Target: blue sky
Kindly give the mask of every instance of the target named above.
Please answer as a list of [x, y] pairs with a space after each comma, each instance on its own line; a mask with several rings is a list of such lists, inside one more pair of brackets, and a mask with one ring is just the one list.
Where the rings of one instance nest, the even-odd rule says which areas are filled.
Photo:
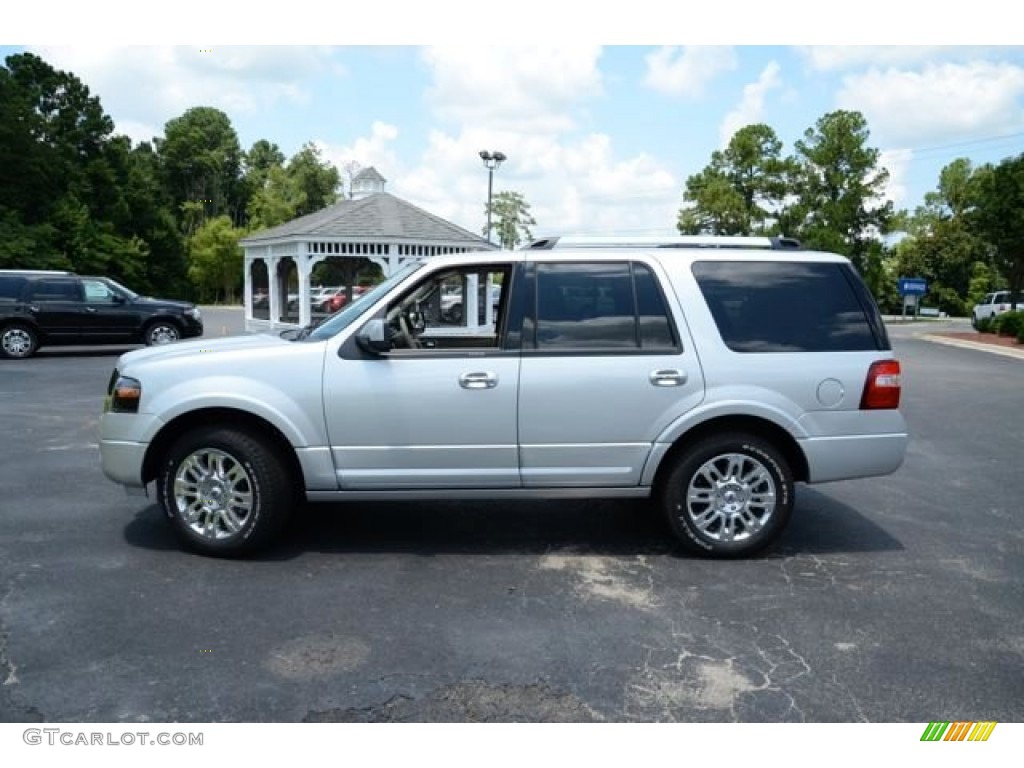
[[[160, 134], [166, 121], [197, 105], [214, 106], [228, 113], [244, 149], [262, 137], [276, 143], [289, 155], [311, 140], [339, 167], [350, 161], [375, 166], [388, 180], [387, 190], [476, 232], [483, 226], [487, 176], [478, 155], [480, 149], [502, 150], [509, 159], [495, 174], [495, 190], [519, 190], [533, 206], [536, 235], [565, 232], [671, 233], [686, 177], [699, 171], [735, 128], [754, 121], [771, 124], [790, 151], [794, 141], [824, 113], [838, 108], [862, 110], [891, 177], [888, 195], [901, 207], [915, 207], [936, 183], [940, 167], [962, 155], [980, 164], [1024, 152], [1024, 47], [915, 45], [826, 46], [704, 45], [599, 45], [586, 39], [562, 40], [548, 28], [531, 48], [511, 44], [524, 37], [512, 23], [511, 38], [484, 47], [479, 33], [470, 36], [476, 47], [463, 47], [450, 37], [427, 46], [376, 34], [359, 35], [386, 45], [237, 45], [217, 43], [218, 35], [187, 45], [124, 45], [140, 38], [92, 40], [87, 47], [50, 44], [67, 40], [67, 32], [29, 25], [22, 39], [38, 41], [28, 47], [56, 67], [74, 72], [98, 95], [120, 131], [138, 141]], [[597, 29], [585, 36], [614, 41], [617, 29]], [[413, 38], [446, 37], [435, 28]], [[750, 33], [740, 30], [733, 39], [747, 43]], [[0, 47], [3, 56], [26, 47]], [[268, 40], [266, 30], [247, 39]]]

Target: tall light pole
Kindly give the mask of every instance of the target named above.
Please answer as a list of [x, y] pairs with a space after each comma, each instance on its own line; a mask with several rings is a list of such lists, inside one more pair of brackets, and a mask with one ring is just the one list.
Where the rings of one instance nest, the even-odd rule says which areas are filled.
[[487, 214], [487, 238], [490, 243], [492, 227], [491, 223], [493, 186], [493, 176], [494, 170], [500, 166], [502, 162], [506, 161], [506, 156], [500, 151], [492, 152], [487, 150], [479, 151], [479, 155], [488, 171], [489, 176], [488, 185]]

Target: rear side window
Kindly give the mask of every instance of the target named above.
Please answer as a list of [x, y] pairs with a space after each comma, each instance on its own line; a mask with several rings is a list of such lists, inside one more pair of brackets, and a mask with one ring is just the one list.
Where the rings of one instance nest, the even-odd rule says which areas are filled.
[[837, 263], [766, 262], [707, 262], [694, 263], [693, 272], [726, 345], [736, 352], [814, 352], [875, 350], [889, 348], [879, 317], [874, 329], [877, 307], [849, 265]]
[[0, 275], [0, 299], [12, 299], [16, 300], [20, 298], [25, 282], [25, 277], [9, 276]]
[[33, 289], [33, 301], [80, 301], [82, 296], [79, 281], [71, 279], [42, 279], [35, 282]]
[[677, 351], [676, 339], [665, 302], [654, 275], [646, 265], [626, 262], [538, 263], [536, 274], [536, 349], [546, 351], [648, 350]]

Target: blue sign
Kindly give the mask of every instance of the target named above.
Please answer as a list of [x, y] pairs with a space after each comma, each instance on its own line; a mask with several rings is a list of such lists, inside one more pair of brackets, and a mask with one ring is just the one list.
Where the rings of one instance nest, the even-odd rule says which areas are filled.
[[927, 281], [922, 278], [898, 278], [898, 287], [899, 295], [903, 296], [910, 295], [923, 295], [927, 293]]

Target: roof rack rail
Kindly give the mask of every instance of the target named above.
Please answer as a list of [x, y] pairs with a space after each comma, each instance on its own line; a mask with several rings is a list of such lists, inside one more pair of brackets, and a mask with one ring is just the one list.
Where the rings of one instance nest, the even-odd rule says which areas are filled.
[[802, 247], [798, 239], [782, 236], [769, 237], [759, 236], [711, 236], [707, 235], [687, 236], [682, 235], [656, 236], [603, 236], [572, 235], [547, 237], [535, 240], [525, 246], [523, 250], [582, 249], [651, 248], [717, 248], [771, 250], [798, 250]]
[[14, 274], [37, 275], [49, 275], [74, 276], [77, 274], [73, 271], [61, 270], [37, 269], [0, 269], [0, 274]]

